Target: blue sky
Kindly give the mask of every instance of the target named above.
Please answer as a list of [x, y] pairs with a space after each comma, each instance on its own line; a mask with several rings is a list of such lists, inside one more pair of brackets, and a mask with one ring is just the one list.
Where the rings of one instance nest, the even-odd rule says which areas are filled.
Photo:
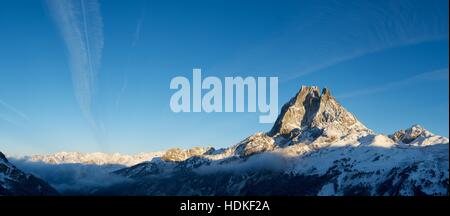
[[160, 150], [176, 147], [208, 146], [223, 147], [229, 146], [258, 131], [268, 131], [272, 125], [258, 123], [259, 113], [172, 113], [168, 103], [174, 91], [169, 89], [170, 80], [177, 76], [191, 77], [193, 68], [201, 68], [204, 76], [279, 76], [279, 107], [295, 94], [302, 85], [316, 85], [329, 88], [342, 104], [370, 128], [381, 133], [389, 133], [418, 123], [435, 133], [448, 136], [449, 115], [448, 72], [448, 0], [419, 1], [415, 0], [399, 1], [168, 1], [57, 1], [2, 0], [0, 10], [0, 150], [10, 154], [37, 154], [64, 151], [90, 152], [95, 151], [130, 153]]

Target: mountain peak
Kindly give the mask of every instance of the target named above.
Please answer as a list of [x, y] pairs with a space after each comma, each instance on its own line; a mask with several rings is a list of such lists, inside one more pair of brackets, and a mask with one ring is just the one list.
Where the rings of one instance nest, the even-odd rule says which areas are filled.
[[327, 95], [325, 96], [330, 96], [331, 94], [329, 89], [325, 87], [326, 88], [323, 88], [322, 92], [322, 96]]
[[447, 143], [449, 142], [448, 138], [443, 137], [438, 135], [436, 135], [427, 130], [423, 127], [420, 125], [416, 124], [406, 129], [397, 131], [393, 134], [388, 136], [396, 142], [412, 145], [420, 146], [424, 146], [443, 143]]
[[407, 144], [411, 143], [413, 141], [418, 137], [427, 132], [428, 131], [421, 126], [417, 124], [416, 124], [414, 125], [413, 125], [409, 128], [402, 130], [396, 131], [394, 134], [390, 135], [390, 138], [397, 142], [401, 142]]
[[320, 94], [320, 88], [316, 86], [302, 86], [298, 93], [287, 103], [282, 108], [281, 112], [276, 121], [272, 129], [268, 134], [271, 136], [280, 135], [289, 135], [293, 129], [303, 131], [316, 128], [317, 129], [324, 129], [331, 126], [340, 131], [344, 132], [350, 128], [355, 127], [366, 130], [367, 128], [363, 125], [349, 112], [336, 101], [328, 88], [324, 88]]

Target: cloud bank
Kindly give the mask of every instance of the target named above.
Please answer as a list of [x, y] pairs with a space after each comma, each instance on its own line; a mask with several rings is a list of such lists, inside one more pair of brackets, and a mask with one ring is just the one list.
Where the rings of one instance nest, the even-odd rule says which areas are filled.
[[259, 153], [261, 154], [254, 155], [250, 157], [244, 161], [239, 160], [232, 162], [221, 164], [214, 164], [201, 166], [195, 169], [194, 168], [194, 172], [201, 174], [228, 173], [243, 173], [259, 171], [282, 171], [286, 170], [289, 166], [289, 162], [290, 158], [288, 158], [282, 155], [274, 153]]
[[11, 158], [10, 161], [17, 167], [25, 172], [30, 173], [44, 180], [56, 189], [63, 194], [88, 194], [93, 191], [102, 187], [106, 187], [115, 184], [129, 181], [127, 178], [112, 174], [111, 172], [124, 167], [125, 166], [116, 164], [106, 165], [82, 164], [49, 164], [41, 162], [33, 162], [22, 159]]

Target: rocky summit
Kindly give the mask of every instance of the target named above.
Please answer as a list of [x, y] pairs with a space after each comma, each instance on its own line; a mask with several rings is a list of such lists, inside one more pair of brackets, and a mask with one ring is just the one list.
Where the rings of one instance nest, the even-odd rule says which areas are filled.
[[367, 128], [358, 121], [354, 116], [338, 103], [334, 97], [330, 94], [330, 90], [324, 88], [321, 94], [320, 89], [314, 86], [312, 87], [302, 86], [299, 92], [287, 103], [282, 108], [282, 110], [273, 127], [269, 133], [272, 137], [278, 135], [291, 137], [300, 135], [306, 131], [331, 129], [336, 130], [343, 134], [347, 133], [351, 130], [367, 130]]
[[314, 143], [319, 144], [338, 142], [346, 137], [357, 136], [365, 136], [374, 133], [357, 120], [355, 116], [338, 103], [327, 88], [324, 88], [321, 94], [319, 88], [315, 86], [310, 87], [306, 86], [302, 86], [299, 92], [287, 103], [283, 107], [272, 129], [267, 133], [259, 133], [248, 138], [239, 144], [238, 153], [243, 156], [268, 150], [278, 149], [299, 144], [310, 144]]

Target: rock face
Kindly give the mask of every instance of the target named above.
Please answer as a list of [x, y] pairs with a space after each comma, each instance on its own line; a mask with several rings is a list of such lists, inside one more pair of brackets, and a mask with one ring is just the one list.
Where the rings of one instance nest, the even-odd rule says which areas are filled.
[[166, 161], [182, 161], [194, 156], [198, 156], [203, 154], [209, 150], [212, 149], [211, 147], [207, 148], [199, 147], [195, 147], [191, 149], [185, 151], [179, 148], [175, 148], [167, 150], [160, 158]]
[[321, 94], [318, 87], [312, 87], [302, 86], [299, 92], [286, 104], [282, 108], [282, 110], [273, 127], [269, 134], [269, 135], [274, 136], [278, 135], [287, 136], [291, 135], [293, 130], [297, 130], [297, 133], [314, 129], [324, 129], [329, 127], [333, 127], [342, 133], [347, 133], [350, 129], [364, 130], [368, 130], [365, 126], [358, 121], [355, 117], [337, 102], [328, 89], [324, 88]]
[[18, 169], [13, 165], [6, 159], [5, 155], [0, 152], [0, 195], [44, 195], [58, 195], [57, 191], [44, 181], [30, 174], [27, 174]]
[[299, 92], [287, 103], [283, 107], [272, 129], [266, 134], [259, 133], [248, 138], [243, 141], [236, 147], [238, 156], [248, 156], [253, 154], [276, 149], [282, 147], [291, 146], [301, 144], [309, 144], [314, 143], [322, 145], [327, 143], [330, 144], [345, 137], [349, 138], [353, 135], [355, 140], [360, 136], [366, 136], [374, 133], [357, 120], [355, 116], [349, 112], [337, 102], [328, 89], [324, 88], [321, 94], [319, 88], [314, 86], [312, 87], [302, 86]]
[[237, 155], [244, 157], [250, 156], [257, 153], [263, 152], [270, 151], [276, 148], [276, 144], [274, 139], [266, 134], [262, 133], [258, 133], [254, 135], [249, 137], [242, 141], [234, 147], [234, 153]]
[[284, 105], [278, 118], [272, 129], [266, 133], [257, 133], [228, 148], [218, 150], [214, 149], [199, 148], [192, 150], [171, 149], [160, 158], [131, 167], [119, 170], [114, 173], [131, 179], [131, 182], [97, 190], [97, 195], [274, 195], [448, 195], [449, 163], [448, 138], [435, 135], [418, 126], [397, 132], [389, 136], [375, 133], [366, 127], [336, 101], [327, 88], [320, 93], [320, 88], [302, 86], [300, 90], [289, 102]]

